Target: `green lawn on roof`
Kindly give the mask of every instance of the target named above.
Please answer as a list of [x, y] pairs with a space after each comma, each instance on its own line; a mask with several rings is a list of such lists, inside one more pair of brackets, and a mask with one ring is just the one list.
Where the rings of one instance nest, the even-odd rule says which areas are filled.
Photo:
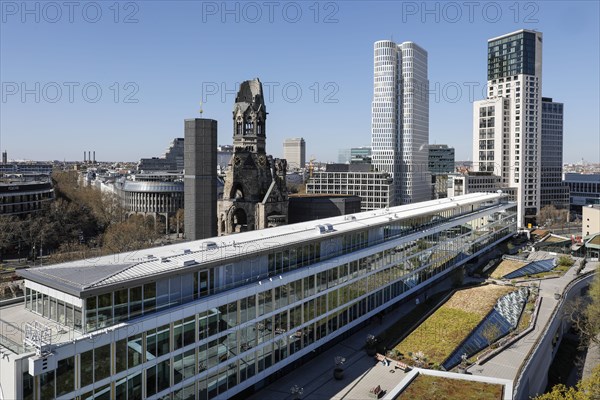
[[488, 285], [458, 291], [445, 303], [394, 348], [408, 358], [408, 352], [414, 353], [423, 352], [428, 362], [441, 364], [477, 325], [494, 306], [498, 298], [514, 290], [514, 288], [492, 285]]
[[434, 399], [455, 400], [498, 400], [502, 399], [503, 387], [501, 385], [438, 377], [429, 375], [419, 374], [399, 396], [397, 400], [430, 400]]

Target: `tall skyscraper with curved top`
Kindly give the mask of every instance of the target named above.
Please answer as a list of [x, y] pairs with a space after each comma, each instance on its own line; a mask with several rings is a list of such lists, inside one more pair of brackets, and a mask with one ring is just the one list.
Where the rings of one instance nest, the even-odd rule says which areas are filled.
[[427, 68], [427, 53], [423, 48], [412, 42], [396, 43], [390, 40], [382, 40], [374, 43], [374, 94], [372, 106], [372, 163], [378, 171], [387, 172], [394, 178], [394, 194], [390, 199], [390, 205], [413, 203], [431, 199], [431, 181], [428, 169], [429, 117], [429, 98]]

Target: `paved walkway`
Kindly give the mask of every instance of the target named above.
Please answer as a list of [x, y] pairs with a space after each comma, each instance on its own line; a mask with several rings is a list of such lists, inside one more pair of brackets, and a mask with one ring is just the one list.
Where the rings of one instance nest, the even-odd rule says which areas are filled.
[[[562, 293], [567, 284], [573, 280], [576, 276], [576, 266], [574, 266], [561, 277], [537, 281], [540, 283], [540, 295], [542, 299], [535, 327], [531, 332], [482, 365], [473, 365], [468, 370], [471, 374], [488, 376], [514, 380], [521, 365], [538, 339], [542, 335], [543, 330], [559, 302], [554, 297], [554, 293]], [[588, 262], [582, 272], [592, 271], [598, 267], [598, 262]]]

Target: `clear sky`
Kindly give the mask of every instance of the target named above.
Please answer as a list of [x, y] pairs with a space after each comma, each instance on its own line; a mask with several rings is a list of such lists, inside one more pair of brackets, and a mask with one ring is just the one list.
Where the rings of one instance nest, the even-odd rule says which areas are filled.
[[523, 28], [543, 31], [543, 95], [565, 103], [564, 162], [600, 161], [599, 84], [600, 13], [598, 1], [483, 2], [309, 1], [266, 1], [224, 2], [219, 1], [53, 2], [1, 1], [0, 76], [2, 87], [0, 118], [0, 149], [8, 151], [9, 158], [43, 160], [81, 160], [85, 150], [95, 150], [97, 161], [132, 160], [161, 155], [173, 137], [183, 137], [183, 119], [197, 117], [203, 99], [203, 117], [219, 120], [219, 144], [231, 144], [232, 129], [231, 113], [239, 81], [260, 77], [267, 93], [267, 152], [281, 157], [283, 140], [288, 137], [305, 137], [308, 155], [322, 161], [336, 161], [339, 148], [370, 144], [370, 125], [373, 84], [373, 41], [392, 38], [397, 42], [414, 41], [428, 51], [430, 90], [430, 142], [454, 146], [457, 160], [472, 159], [472, 101], [483, 98], [486, 75], [487, 39]]

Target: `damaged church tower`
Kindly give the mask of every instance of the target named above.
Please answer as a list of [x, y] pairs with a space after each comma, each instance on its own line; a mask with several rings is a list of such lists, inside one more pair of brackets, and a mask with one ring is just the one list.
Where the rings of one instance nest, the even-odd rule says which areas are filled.
[[258, 78], [253, 80], [243, 82], [240, 87], [233, 110], [233, 144], [234, 150], [225, 179], [223, 199], [218, 202], [218, 234], [223, 235], [283, 225], [287, 223], [288, 207], [288, 196], [286, 184], [287, 161], [283, 159], [276, 159], [266, 154], [266, 120], [267, 114], [264, 101], [262, 84]]

